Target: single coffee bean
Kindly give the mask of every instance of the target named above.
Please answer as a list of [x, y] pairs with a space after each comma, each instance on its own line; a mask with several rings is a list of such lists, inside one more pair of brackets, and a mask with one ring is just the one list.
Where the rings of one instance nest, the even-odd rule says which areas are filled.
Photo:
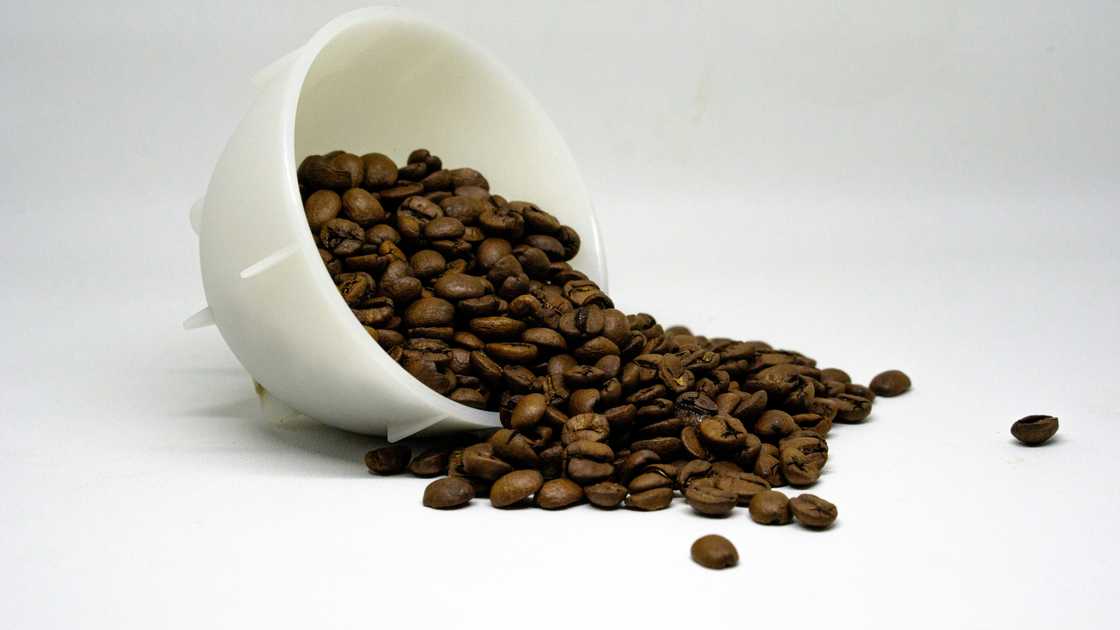
[[771, 409], [766, 411], [755, 421], [753, 433], [759, 437], [762, 441], [775, 442], [799, 429], [791, 415], [784, 411], [776, 409]]
[[369, 451], [365, 456], [365, 462], [370, 472], [379, 475], [394, 475], [403, 472], [408, 465], [411, 457], [411, 450], [407, 445], [396, 444]]
[[649, 470], [638, 475], [629, 482], [628, 488], [631, 493], [639, 493], [658, 488], [672, 488], [675, 480], [661, 471]]
[[338, 217], [342, 206], [340, 197], [336, 192], [329, 190], [318, 190], [310, 195], [304, 203], [306, 217], [311, 230], [317, 234], [327, 222]]
[[888, 397], [892, 397], [897, 396], [909, 390], [911, 386], [911, 382], [908, 376], [904, 373], [898, 370], [888, 370], [877, 375], [869, 382], [869, 388], [877, 395]]
[[851, 383], [851, 377], [843, 370], [836, 368], [826, 368], [821, 371], [821, 381], [834, 381], [846, 384]]
[[346, 169], [347, 165], [345, 160], [340, 163], [319, 155], [312, 155], [304, 159], [297, 171], [297, 177], [300, 184], [310, 190], [330, 189], [340, 191], [350, 188], [353, 184], [350, 171]]
[[445, 477], [431, 482], [426, 488], [423, 495], [423, 505], [430, 508], [439, 509], [452, 509], [466, 506], [475, 495], [474, 487], [466, 479], [457, 477]]
[[397, 182], [398, 174], [398, 169], [393, 160], [384, 154], [376, 153], [371, 153], [360, 156], [364, 166], [363, 186], [371, 190], [380, 190], [392, 186]]
[[712, 416], [701, 421], [698, 428], [700, 438], [713, 449], [723, 452], [732, 452], [740, 449], [745, 445], [747, 432], [743, 425], [737, 418], [730, 416]]
[[569, 458], [566, 471], [569, 477], [582, 484], [593, 484], [607, 479], [613, 474], [614, 468], [612, 464], [581, 458]]
[[465, 473], [470, 476], [486, 480], [493, 481], [513, 471], [513, 467], [499, 458], [494, 454], [492, 445], [487, 442], [482, 442], [463, 449], [462, 460], [462, 466]]
[[813, 494], [802, 494], [790, 500], [790, 506], [792, 513], [801, 524], [807, 527], [817, 529], [823, 529], [828, 527], [836, 520], [838, 512], [835, 505]]
[[518, 470], [509, 473], [496, 480], [490, 488], [489, 497], [493, 506], [500, 508], [512, 507], [526, 500], [539, 490], [544, 482], [543, 476], [537, 470]]
[[844, 393], [866, 399], [873, 402], [877, 395], [868, 387], [862, 385], [849, 383], [844, 386]]
[[689, 485], [695, 481], [709, 477], [713, 475], [711, 462], [701, 459], [693, 459], [679, 468], [676, 480], [677, 486], [683, 490], [688, 488]]
[[626, 506], [633, 509], [641, 511], [654, 511], [667, 508], [671, 503], [673, 496], [673, 490], [670, 488], [658, 488], [635, 494], [630, 494], [625, 501]]
[[754, 474], [762, 478], [772, 487], [777, 487], [785, 485], [785, 479], [782, 473], [782, 465], [780, 459], [776, 456], [767, 452], [761, 452], [757, 458], [753, 471]]
[[536, 495], [536, 500], [539, 507], [551, 510], [566, 508], [576, 504], [583, 498], [584, 492], [583, 488], [569, 479], [559, 478], [544, 482]]
[[1011, 427], [1011, 433], [1017, 440], [1026, 445], [1033, 446], [1044, 444], [1055, 434], [1059, 427], [1059, 422], [1057, 417], [1046, 415], [1031, 415], [1016, 421]]
[[863, 397], [849, 394], [842, 394], [833, 399], [837, 407], [836, 421], [848, 423], [856, 423], [861, 422], [867, 418], [870, 413], [872, 404], [871, 400]]
[[543, 394], [533, 393], [525, 396], [520, 399], [514, 408], [511, 418], [511, 427], [516, 430], [521, 431], [525, 431], [533, 428], [540, 421], [544, 414], [547, 404], [547, 400]]
[[781, 451], [780, 457], [783, 477], [794, 487], [802, 487], [814, 484], [821, 474], [821, 469], [817, 459], [812, 459], [802, 451], [794, 447], [787, 447]]
[[361, 188], [351, 188], [344, 193], [341, 199], [342, 210], [348, 219], [364, 227], [384, 221], [387, 216], [379, 201], [373, 195]]
[[729, 514], [737, 504], [738, 496], [733, 492], [722, 490], [717, 487], [704, 484], [693, 484], [686, 489], [685, 496], [687, 503], [698, 513], [708, 516], [723, 516]]
[[441, 449], [429, 449], [416, 456], [408, 465], [408, 472], [418, 477], [434, 477], [442, 474], [446, 474], [448, 466], [449, 451]]
[[322, 225], [319, 233], [321, 245], [337, 256], [348, 256], [358, 251], [365, 239], [365, 232], [360, 225], [345, 219], [335, 218], [327, 221]]
[[751, 519], [760, 524], [773, 525], [788, 524], [792, 519], [792, 514], [788, 498], [782, 493], [771, 489], [757, 494], [751, 499], [749, 506], [749, 512]]
[[403, 323], [409, 327], [420, 327], [443, 326], [452, 323], [455, 315], [455, 307], [449, 302], [440, 298], [431, 297], [418, 299], [408, 306], [403, 317]]
[[582, 489], [591, 504], [597, 507], [607, 509], [616, 508], [623, 500], [627, 496], [627, 491], [626, 487], [620, 484], [609, 481], [605, 481], [586, 486]]
[[529, 363], [536, 359], [538, 354], [537, 346], [528, 343], [514, 342], [500, 342], [498, 343], [488, 343], [485, 348], [487, 353], [491, 356], [503, 361], [522, 364]]
[[739, 560], [739, 556], [737, 550], [729, 540], [722, 536], [711, 534], [698, 539], [692, 544], [690, 552], [692, 559], [697, 563], [706, 568], [718, 570], [736, 566]]

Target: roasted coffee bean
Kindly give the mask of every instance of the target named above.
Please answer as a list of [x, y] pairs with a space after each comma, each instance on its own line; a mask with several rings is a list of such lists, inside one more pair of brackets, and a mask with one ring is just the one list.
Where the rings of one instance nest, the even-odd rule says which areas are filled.
[[1037, 446], [1045, 443], [1056, 433], [1059, 427], [1059, 422], [1057, 417], [1046, 415], [1031, 415], [1016, 421], [1011, 427], [1011, 434], [1020, 442], [1029, 446]]
[[678, 469], [678, 473], [676, 479], [678, 487], [683, 490], [695, 481], [709, 477], [713, 475], [711, 463], [705, 460], [699, 459], [693, 459], [686, 463]]
[[533, 448], [533, 443], [525, 435], [510, 429], [501, 429], [492, 434], [488, 441], [497, 457], [518, 467], [535, 468], [540, 465], [540, 458]]
[[346, 219], [334, 218], [323, 223], [319, 233], [320, 243], [333, 254], [337, 256], [348, 256], [358, 251], [364, 242], [365, 232], [360, 225]]
[[752, 472], [766, 481], [770, 486], [775, 487], [785, 485], [785, 480], [782, 474], [782, 463], [778, 457], [768, 452], [761, 452], [757, 458]]
[[874, 391], [867, 387], [862, 385], [849, 383], [844, 386], [844, 393], [866, 399], [867, 400], [873, 402], [877, 396]]
[[411, 450], [407, 445], [396, 444], [369, 451], [365, 456], [365, 462], [370, 472], [379, 475], [394, 475], [403, 472], [408, 465], [411, 457]]
[[455, 315], [455, 307], [449, 302], [440, 298], [431, 297], [418, 299], [408, 306], [403, 317], [403, 324], [408, 327], [433, 327], [444, 326], [452, 323]]
[[584, 490], [580, 485], [568, 479], [559, 478], [544, 482], [536, 494], [536, 501], [539, 507], [551, 510], [562, 509], [573, 506], [583, 498]]
[[364, 167], [363, 187], [372, 190], [380, 190], [392, 186], [397, 182], [398, 174], [398, 169], [392, 159], [385, 155], [378, 153], [369, 153], [360, 157]]
[[626, 497], [625, 503], [627, 507], [641, 511], [654, 511], [667, 508], [671, 503], [673, 496], [673, 490], [670, 488], [658, 488], [635, 494], [631, 494]]
[[712, 482], [718, 489], [734, 493], [740, 506], [748, 506], [751, 500], [756, 494], [770, 489], [770, 484], [763, 478], [751, 473], [743, 472], [724, 472], [712, 477]]
[[333, 158], [317, 155], [312, 155], [304, 159], [297, 171], [297, 178], [302, 187], [309, 190], [315, 190], [328, 189], [338, 191], [343, 191], [353, 186], [352, 174], [348, 168], [350, 160], [346, 159], [336, 161], [337, 155]]
[[536, 359], [538, 352], [537, 346], [528, 343], [514, 342], [500, 342], [498, 343], [487, 343], [485, 347], [487, 354], [497, 359], [508, 362], [522, 364], [529, 363]]
[[698, 427], [699, 436], [707, 446], [715, 450], [723, 452], [734, 452], [742, 449], [746, 441], [747, 431], [738, 419], [730, 416], [712, 416], [701, 421]]
[[761, 440], [757, 436], [748, 433], [743, 447], [739, 454], [735, 458], [735, 462], [741, 468], [748, 471], [753, 469], [758, 457], [761, 452], [762, 444]]
[[533, 428], [540, 421], [544, 414], [547, 404], [547, 400], [544, 395], [537, 393], [533, 393], [522, 397], [514, 408], [511, 418], [511, 427], [516, 430], [521, 431], [525, 431]]
[[758, 523], [766, 525], [781, 525], [791, 523], [792, 515], [789, 499], [782, 493], [771, 489], [757, 494], [751, 499], [749, 506], [749, 512], [751, 519]]
[[579, 440], [604, 441], [609, 434], [610, 428], [604, 415], [593, 413], [584, 413], [573, 416], [566, 421], [561, 432], [561, 442], [565, 447]]
[[799, 431], [779, 442], [779, 453], [787, 448], [795, 448], [803, 453], [819, 467], [823, 467], [828, 460], [828, 445], [826, 440], [812, 431]]
[[723, 516], [729, 514], [737, 504], [738, 497], [735, 493], [704, 484], [692, 484], [685, 490], [685, 498], [688, 504], [698, 513], [708, 516]]
[[872, 404], [869, 399], [859, 396], [848, 394], [843, 394], [832, 399], [837, 406], [836, 421], [848, 423], [856, 423], [861, 422], [867, 418], [870, 413]]
[[591, 504], [597, 507], [607, 509], [616, 508], [623, 500], [627, 496], [627, 491], [626, 487], [620, 484], [609, 481], [605, 481], [589, 485], [583, 488], [584, 493]]
[[673, 479], [663, 472], [659, 470], [649, 470], [651, 471], [642, 473], [633, 478], [628, 484], [628, 488], [631, 493], [638, 493], [658, 488], [672, 488], [674, 483]]
[[802, 494], [790, 500], [789, 504], [793, 515], [805, 527], [816, 529], [823, 529], [828, 527], [836, 520], [838, 513], [835, 505], [815, 495], [809, 494]]
[[430, 483], [426, 488], [423, 495], [423, 505], [430, 508], [441, 509], [452, 509], [462, 507], [469, 503], [475, 496], [474, 487], [465, 478], [451, 477], [436, 480]]
[[697, 539], [692, 545], [690, 551], [693, 561], [706, 568], [718, 570], [736, 566], [739, 560], [738, 552], [732, 543], [722, 536], [711, 534]]
[[317, 190], [308, 197], [304, 204], [305, 212], [308, 223], [313, 232], [318, 233], [327, 222], [338, 217], [341, 210], [341, 199], [337, 192], [330, 190]]
[[798, 487], [808, 486], [816, 482], [821, 473], [821, 466], [818, 460], [811, 458], [801, 450], [795, 447], [788, 447], [781, 450], [780, 457], [782, 474], [789, 484]]
[[628, 483], [648, 466], [661, 462], [660, 456], [652, 450], [644, 450], [640, 449], [632, 452], [624, 459], [619, 470], [620, 474], [620, 480], [624, 483]]
[[674, 458], [683, 452], [683, 447], [680, 439], [676, 437], [659, 437], [650, 439], [634, 441], [631, 445], [632, 448], [641, 450], [646, 449], [651, 450], [658, 454], [664, 460]]
[[377, 198], [362, 188], [351, 188], [344, 193], [341, 199], [342, 211], [348, 219], [364, 227], [383, 221], [388, 217]]
[[408, 465], [407, 471], [418, 477], [432, 477], [443, 474], [446, 474], [448, 466], [449, 451], [441, 449], [429, 449], [416, 456]]
[[484, 176], [477, 171], [471, 168], [458, 168], [450, 170], [450, 174], [452, 187], [457, 188], [471, 186], [477, 187], [489, 190], [489, 184]]
[[909, 390], [911, 386], [911, 382], [908, 376], [904, 373], [898, 370], [888, 370], [877, 375], [870, 381], [869, 388], [877, 395], [888, 397], [892, 397], [897, 396]]
[[500, 508], [513, 507], [527, 500], [539, 490], [544, 482], [543, 476], [537, 470], [517, 470], [506, 474], [495, 481], [490, 489], [489, 496], [492, 506]]
[[844, 371], [838, 368], [826, 368], [821, 370], [821, 381], [833, 381], [847, 384], [852, 382], [850, 376]]
[[686, 426], [681, 430], [680, 438], [683, 446], [690, 456], [699, 460], [707, 460], [712, 458], [712, 456], [703, 444], [699, 433], [695, 427], [691, 426]]
[[486, 480], [493, 481], [513, 471], [513, 467], [499, 458], [494, 454], [492, 445], [487, 442], [482, 442], [463, 449], [462, 462], [463, 469], [467, 475]]
[[771, 409], [764, 412], [755, 422], [753, 433], [758, 436], [762, 441], [775, 442], [799, 429], [790, 414], [781, 410]]

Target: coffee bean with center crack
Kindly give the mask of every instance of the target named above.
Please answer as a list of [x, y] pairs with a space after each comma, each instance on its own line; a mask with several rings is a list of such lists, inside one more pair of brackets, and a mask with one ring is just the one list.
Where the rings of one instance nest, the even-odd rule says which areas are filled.
[[815, 529], [823, 529], [828, 527], [836, 520], [838, 512], [835, 505], [813, 494], [802, 494], [790, 500], [790, 506], [792, 513], [801, 524], [807, 527]]

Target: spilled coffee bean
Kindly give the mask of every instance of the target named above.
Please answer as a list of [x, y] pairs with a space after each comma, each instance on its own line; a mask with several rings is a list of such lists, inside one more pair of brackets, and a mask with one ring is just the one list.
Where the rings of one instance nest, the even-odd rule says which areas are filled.
[[835, 505], [813, 494], [801, 494], [789, 501], [789, 506], [794, 517], [803, 525], [810, 528], [819, 529], [827, 528], [836, 520], [838, 511]]
[[735, 566], [739, 560], [739, 556], [737, 550], [729, 540], [722, 536], [711, 534], [698, 539], [691, 545], [691, 557], [697, 563], [706, 568], [713, 569], [722, 569]]
[[911, 386], [911, 382], [908, 376], [904, 373], [898, 370], [889, 370], [876, 375], [870, 382], [868, 386], [876, 395], [888, 397], [898, 396], [909, 390]]
[[[337, 151], [305, 158], [296, 172], [310, 235], [342, 301], [366, 329], [371, 342], [432, 391], [468, 407], [496, 412], [503, 428], [467, 441], [425, 450], [414, 458], [403, 444], [373, 451], [365, 458], [372, 473], [438, 477], [424, 492], [424, 506], [442, 509], [464, 505], [474, 497], [488, 497], [495, 508], [535, 505], [553, 511], [586, 503], [600, 509], [663, 510], [680, 495], [699, 515], [718, 516], [746, 507], [755, 521], [770, 524], [788, 523], [795, 513], [805, 526], [822, 528], [835, 507], [808, 494], [791, 501], [771, 488], [813, 486], [828, 464], [828, 434], [835, 423], [860, 423], [868, 417], [877, 396], [892, 397], [910, 389], [909, 377], [894, 370], [876, 376], [868, 387], [853, 382], [847, 371], [833, 367], [821, 369], [812, 357], [760, 341], [704, 336], [682, 326], [666, 326], [649, 314], [623, 311], [594, 279], [577, 269], [582, 237], [544, 206], [500, 195], [477, 169], [447, 165], [427, 149], [416, 149], [400, 164], [386, 154]], [[738, 556], [725, 538], [706, 537], [694, 545], [693, 557], [704, 566], [731, 566]], [[1012, 430], [1034, 440], [1046, 431], [1044, 422]]]
[[1016, 421], [1011, 427], [1011, 434], [1020, 442], [1029, 446], [1037, 446], [1045, 443], [1057, 432], [1059, 425], [1058, 418], [1047, 415], [1031, 415]]
[[365, 456], [365, 462], [370, 472], [379, 475], [393, 475], [404, 472], [409, 463], [411, 456], [411, 449], [407, 445], [397, 444], [369, 451]]

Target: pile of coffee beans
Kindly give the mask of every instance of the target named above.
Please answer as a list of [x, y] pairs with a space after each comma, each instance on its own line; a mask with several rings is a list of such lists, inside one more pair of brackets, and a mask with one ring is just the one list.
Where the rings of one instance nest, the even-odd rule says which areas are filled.
[[[795, 517], [807, 527], [827, 527], [836, 517], [836, 506], [810, 494], [790, 500], [774, 487], [811, 487], [829, 459], [826, 437], [834, 423], [860, 423], [867, 418], [877, 396], [896, 396], [910, 389], [910, 379], [896, 369], [876, 376], [869, 387], [857, 384], [842, 369], [818, 367], [811, 357], [762, 342], [705, 337], [681, 326], [665, 327], [649, 314], [622, 312], [596, 283], [568, 263], [580, 250], [580, 236], [541, 206], [496, 195], [485, 176], [471, 168], [448, 169], [429, 150], [416, 149], [401, 166], [379, 152], [359, 156], [341, 151], [306, 157], [297, 172], [307, 220], [321, 256], [342, 297], [372, 337], [403, 368], [434, 391], [470, 407], [498, 411], [503, 428], [467, 442], [455, 441], [413, 456], [408, 446], [396, 445], [370, 452], [365, 461], [373, 474], [408, 472], [424, 477], [445, 476], [426, 489], [423, 504], [439, 510], [463, 506], [476, 497], [488, 497], [493, 507], [508, 508], [532, 504], [553, 511], [586, 502], [603, 509], [661, 510], [681, 495], [698, 515], [723, 516], [742, 506], [759, 523], [784, 524]], [[706, 543], [692, 553], [726, 566], [731, 555]]]

